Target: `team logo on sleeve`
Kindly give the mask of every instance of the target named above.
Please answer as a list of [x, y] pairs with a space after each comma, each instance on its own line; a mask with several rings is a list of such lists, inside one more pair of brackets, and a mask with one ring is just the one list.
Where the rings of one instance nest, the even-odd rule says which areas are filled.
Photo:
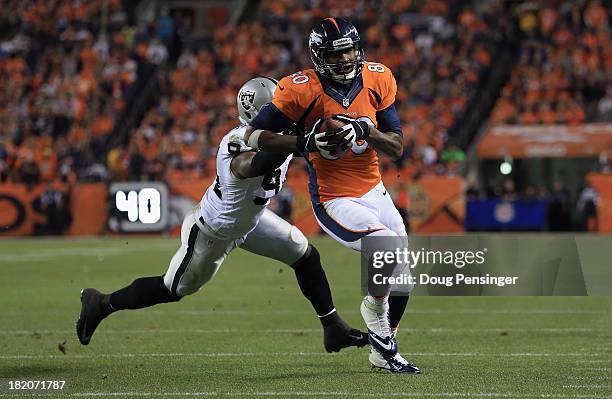
[[244, 90], [240, 92], [239, 96], [239, 100], [244, 108], [244, 109], [248, 111], [254, 108], [254, 106], [255, 92], [250, 90]]

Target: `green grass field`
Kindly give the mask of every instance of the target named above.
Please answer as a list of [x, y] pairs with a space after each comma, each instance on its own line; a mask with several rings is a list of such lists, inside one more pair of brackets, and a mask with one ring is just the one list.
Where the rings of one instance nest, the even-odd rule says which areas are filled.
[[[162, 274], [177, 245], [177, 239], [118, 238], [83, 240], [0, 240], [0, 379], [61, 379], [69, 381], [68, 391], [59, 397], [305, 397], [516, 398], [612, 398], [612, 297], [412, 297], [398, 337], [400, 352], [423, 369], [421, 375], [394, 375], [370, 371], [366, 348], [351, 348], [338, 354], [324, 354], [320, 325], [307, 301], [300, 294], [292, 271], [278, 263], [238, 250], [232, 253], [213, 281], [198, 293], [175, 304], [166, 304], [143, 310], [119, 312], [103, 322], [88, 347], [81, 347], [73, 331], [80, 307], [79, 290], [90, 285], [106, 292], [125, 286], [137, 277]], [[354, 325], [363, 328], [358, 309], [360, 300], [358, 255], [326, 238], [313, 239], [320, 250], [340, 314]], [[0, 397], [19, 396], [6, 390], [6, 380]], [[65, 355], [57, 347], [65, 341]]]

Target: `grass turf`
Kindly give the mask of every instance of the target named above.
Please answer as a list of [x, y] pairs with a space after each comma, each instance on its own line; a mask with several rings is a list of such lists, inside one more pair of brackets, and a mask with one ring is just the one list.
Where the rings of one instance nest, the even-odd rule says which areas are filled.
[[[238, 250], [231, 254], [213, 281], [196, 294], [176, 304], [166, 304], [143, 310], [119, 312], [103, 322], [88, 347], [80, 346], [74, 332], [81, 288], [91, 286], [106, 292], [128, 285], [135, 277], [162, 274], [177, 245], [177, 239], [116, 238], [83, 240], [2, 240], [0, 244], [0, 379], [68, 379], [70, 396], [148, 397], [221, 396], [250, 397], [507, 397], [597, 398], [612, 397], [612, 346], [611, 297], [415, 297], [411, 300], [398, 337], [400, 352], [423, 369], [423, 375], [393, 375], [370, 371], [366, 348], [344, 350], [339, 354], [324, 354], [320, 325], [306, 300], [301, 296], [291, 269], [272, 261]], [[340, 315], [353, 325], [363, 328], [359, 312], [358, 255], [327, 238], [312, 239], [320, 250]], [[2, 388], [0, 397], [17, 395]], [[57, 348], [65, 341], [65, 355]]]

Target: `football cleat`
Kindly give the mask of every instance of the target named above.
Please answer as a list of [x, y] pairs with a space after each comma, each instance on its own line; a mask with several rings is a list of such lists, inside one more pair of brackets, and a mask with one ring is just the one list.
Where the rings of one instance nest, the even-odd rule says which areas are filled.
[[392, 373], [403, 373], [420, 374], [421, 372], [419, 368], [412, 363], [403, 358], [398, 352], [392, 358], [386, 358], [376, 350], [371, 349], [369, 357], [369, 360], [372, 365], [372, 369], [386, 370]]
[[370, 343], [372, 347], [376, 352], [381, 354], [385, 358], [389, 359], [397, 354], [397, 343], [394, 336], [388, 336], [383, 338], [374, 333], [370, 330], [368, 330], [368, 338]]
[[372, 302], [367, 297], [362, 301], [360, 309], [362, 316], [368, 328], [368, 339], [373, 348], [383, 355], [386, 358], [392, 358], [397, 352], [397, 344], [389, 324], [388, 315], [388, 301], [381, 304], [376, 304]]
[[76, 326], [77, 337], [82, 345], [88, 345], [94, 332], [102, 320], [108, 316], [110, 312], [103, 310], [102, 301], [105, 295], [93, 288], [86, 288], [81, 291], [81, 303], [82, 303], [80, 315], [77, 321]]
[[341, 349], [353, 346], [358, 347], [362, 347], [368, 344], [368, 335], [365, 333], [356, 329], [348, 327], [347, 325], [338, 324], [334, 324], [324, 328], [324, 347], [328, 353], [339, 352]]

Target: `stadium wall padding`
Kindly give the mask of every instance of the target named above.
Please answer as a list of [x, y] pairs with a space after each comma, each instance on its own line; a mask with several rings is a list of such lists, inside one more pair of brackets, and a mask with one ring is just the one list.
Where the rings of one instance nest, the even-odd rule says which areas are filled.
[[[383, 179], [390, 193], [397, 194], [398, 190], [406, 190], [409, 198], [408, 211], [412, 232], [425, 233], [455, 233], [464, 231], [465, 202], [462, 192], [462, 177], [425, 176], [415, 180], [400, 172], [391, 171], [384, 174]], [[54, 183], [54, 187], [69, 198], [69, 207], [73, 221], [63, 234], [73, 236], [84, 236], [101, 234], [105, 232], [108, 215], [108, 192], [106, 183], [78, 183], [70, 189], [65, 185]], [[0, 184], [0, 236], [26, 236], [34, 234], [36, 223], [46, 223], [46, 216], [32, 205], [50, 185], [41, 183], [30, 188], [24, 184]], [[308, 190], [308, 178], [306, 173], [297, 168], [289, 171], [285, 185], [294, 192], [292, 222], [306, 234], [317, 234], [321, 231], [313, 215]], [[210, 180], [203, 179], [187, 182], [167, 182], [172, 195], [184, 196], [192, 199], [195, 203], [199, 202], [203, 193], [210, 184]], [[175, 235], [181, 230], [175, 226], [170, 226], [169, 231]]]
[[[0, 236], [25, 236], [32, 235], [35, 230], [35, 224], [42, 224], [46, 222], [46, 217], [35, 204], [45, 190], [49, 188], [50, 184], [40, 184], [30, 187], [24, 184], [0, 184]], [[69, 199], [69, 206], [72, 222], [65, 232], [66, 235], [96, 235], [104, 232], [107, 216], [107, 188], [105, 183], [89, 183], [77, 184], [71, 189], [66, 185], [59, 183], [53, 183], [51, 185]]]

